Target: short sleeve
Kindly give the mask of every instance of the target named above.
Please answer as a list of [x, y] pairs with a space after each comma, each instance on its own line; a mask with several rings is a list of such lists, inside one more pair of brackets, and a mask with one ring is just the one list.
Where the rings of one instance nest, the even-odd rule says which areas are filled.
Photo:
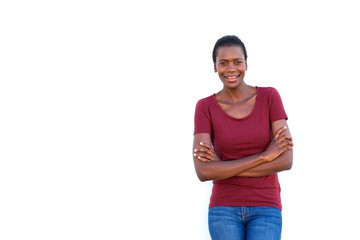
[[270, 121], [273, 122], [281, 119], [285, 119], [287, 120], [288, 118], [283, 105], [280, 95], [276, 89], [272, 88], [272, 92], [270, 96], [269, 103], [269, 107]]
[[194, 121], [194, 135], [198, 133], [209, 133], [211, 134], [212, 125], [211, 124], [211, 119], [209, 110], [209, 106], [205, 98], [201, 100], [199, 100], [196, 105]]

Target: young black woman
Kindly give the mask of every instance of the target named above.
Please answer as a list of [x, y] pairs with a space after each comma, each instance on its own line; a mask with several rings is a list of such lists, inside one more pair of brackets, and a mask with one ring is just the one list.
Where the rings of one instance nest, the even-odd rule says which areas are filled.
[[281, 239], [282, 218], [281, 213], [282, 208], [280, 196], [280, 188], [277, 173], [282, 171], [291, 169], [293, 160], [292, 139], [287, 123], [287, 117], [279, 93], [272, 87], [254, 87], [246, 84], [244, 78], [247, 67], [247, 53], [243, 42], [235, 36], [224, 36], [217, 41], [213, 50], [214, 69], [223, 84], [223, 89], [217, 93], [198, 101], [195, 113], [195, 126], [193, 148], [194, 163], [198, 178], [202, 181], [213, 180], [213, 187], [209, 209], [209, 229], [212, 239], [241, 240], [276, 240]]

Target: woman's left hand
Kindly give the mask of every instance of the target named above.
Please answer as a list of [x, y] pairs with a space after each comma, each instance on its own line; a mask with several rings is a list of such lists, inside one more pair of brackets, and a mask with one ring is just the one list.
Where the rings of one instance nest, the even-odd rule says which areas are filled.
[[201, 142], [200, 143], [201, 147], [194, 149], [194, 157], [198, 158], [200, 161], [205, 162], [210, 162], [221, 161], [221, 160], [216, 154], [213, 148], [208, 144]]

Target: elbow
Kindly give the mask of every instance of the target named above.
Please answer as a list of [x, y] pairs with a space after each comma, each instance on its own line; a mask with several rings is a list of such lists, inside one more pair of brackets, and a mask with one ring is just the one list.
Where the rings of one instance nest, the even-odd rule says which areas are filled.
[[290, 169], [292, 168], [293, 162], [293, 150], [288, 150], [290, 151], [287, 151], [282, 154], [280, 158], [281, 160], [280, 159], [281, 165], [281, 171], [291, 170]]
[[214, 167], [215, 162], [206, 162], [200, 163], [198, 162], [195, 166], [196, 172], [198, 179], [202, 182], [213, 180], [222, 180], [228, 178], [226, 175], [224, 175], [222, 171], [218, 171], [220, 170], [216, 167], [216, 164]]
[[289, 160], [286, 165], [285, 168], [285, 170], [290, 170], [292, 167], [292, 160]]
[[196, 170], [196, 174], [199, 180], [202, 182], [206, 181], [206, 179], [204, 175], [199, 169], [194, 169]]
[[210, 180], [213, 180], [211, 179], [205, 174], [199, 171], [197, 171], [197, 176], [200, 181], [203, 182]]
[[198, 179], [202, 182], [204, 182], [209, 180], [211, 180], [203, 176], [199, 176], [198, 174]]
[[213, 174], [210, 173], [212, 172], [205, 168], [198, 168], [200, 169], [196, 169], [196, 173], [198, 178], [201, 182], [209, 181], [210, 180], [214, 180], [214, 178]]
[[285, 170], [290, 170], [292, 168], [293, 162], [293, 155], [291, 154], [287, 159], [286, 163], [284, 167], [285, 167]]
[[199, 180], [202, 182], [208, 181], [210, 179], [206, 179], [208, 178], [198, 176]]

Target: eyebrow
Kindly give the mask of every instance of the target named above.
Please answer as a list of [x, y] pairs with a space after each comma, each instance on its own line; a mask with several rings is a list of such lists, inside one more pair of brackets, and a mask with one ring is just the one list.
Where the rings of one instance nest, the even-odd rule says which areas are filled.
[[[242, 61], [245, 59], [241, 58], [235, 58], [237, 59], [233, 59], [233, 61], [242, 60]], [[224, 59], [220, 59], [217, 61], [228, 61], [230, 60]]]

